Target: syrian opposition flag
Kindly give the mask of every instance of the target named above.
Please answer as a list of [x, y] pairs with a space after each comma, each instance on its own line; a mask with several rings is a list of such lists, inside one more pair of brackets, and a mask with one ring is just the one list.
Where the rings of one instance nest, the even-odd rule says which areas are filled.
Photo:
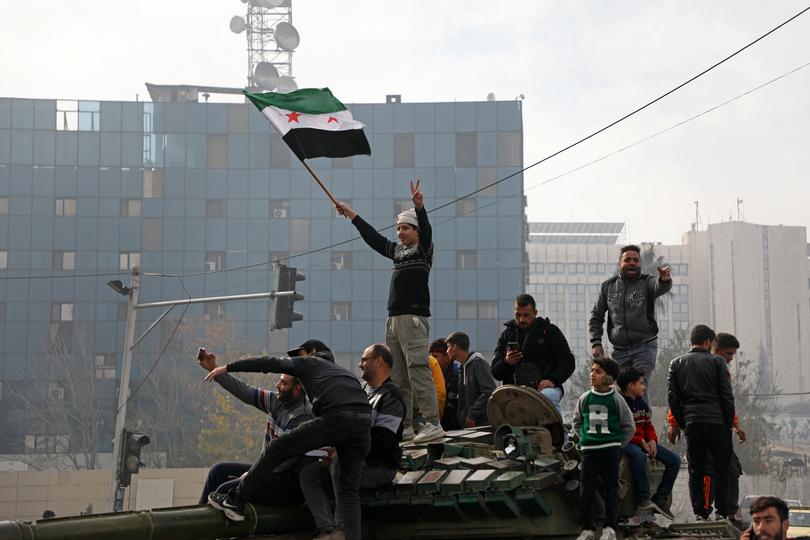
[[271, 92], [256, 94], [243, 91], [246, 96], [271, 122], [296, 156], [303, 161], [307, 158], [324, 157], [336, 158], [364, 154], [371, 154], [369, 143], [363, 131], [364, 124], [354, 120], [351, 113], [331, 92], [328, 88], [318, 89], [307, 88], [285, 93], [277, 93]]

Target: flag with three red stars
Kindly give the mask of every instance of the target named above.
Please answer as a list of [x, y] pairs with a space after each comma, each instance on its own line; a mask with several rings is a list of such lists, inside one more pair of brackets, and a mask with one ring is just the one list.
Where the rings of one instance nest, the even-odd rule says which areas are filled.
[[302, 161], [307, 158], [323, 157], [338, 158], [362, 154], [370, 155], [371, 151], [368, 141], [363, 131], [364, 125], [353, 119], [351, 112], [334, 96], [328, 88], [318, 89], [307, 88], [285, 93], [266, 92], [258, 94], [243, 92], [246, 96], [270, 121], [279, 132], [294, 154]]

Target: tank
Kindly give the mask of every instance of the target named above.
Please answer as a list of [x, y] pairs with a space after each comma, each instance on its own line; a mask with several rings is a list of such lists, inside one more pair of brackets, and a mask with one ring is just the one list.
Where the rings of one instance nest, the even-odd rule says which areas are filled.
[[[559, 414], [548, 399], [531, 388], [507, 385], [495, 389], [487, 405], [491, 426], [448, 432], [444, 438], [424, 445], [404, 444], [401, 470], [392, 485], [362, 494], [364, 538], [392, 540], [546, 538], [575, 538], [581, 530], [578, 493], [581, 456], [577, 449], [575, 433], [568, 435]], [[0, 537], [4, 540], [97, 539], [209, 539], [255, 535], [286, 534], [285, 538], [311, 538], [312, 522], [306, 507], [268, 507], [249, 505], [245, 523], [230, 522], [221, 512], [202, 506], [55, 519], [32, 523], [0, 522]], [[740, 532], [726, 521], [657, 526], [650, 515], [638, 515], [629, 468], [623, 460], [620, 469], [620, 516], [627, 525], [621, 528], [625, 538], [669, 538], [738, 539]], [[663, 469], [654, 459], [648, 469], [653, 486], [661, 479]]]

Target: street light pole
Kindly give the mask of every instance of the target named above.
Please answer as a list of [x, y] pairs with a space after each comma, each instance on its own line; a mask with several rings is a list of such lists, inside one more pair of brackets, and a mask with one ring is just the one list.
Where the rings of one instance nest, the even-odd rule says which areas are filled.
[[133, 266], [131, 270], [131, 282], [128, 298], [127, 317], [122, 365], [113, 442], [111, 479], [108, 499], [110, 512], [122, 511], [123, 507], [124, 488], [119, 487], [118, 473], [120, 469], [122, 454], [123, 434], [126, 418], [127, 401], [129, 397], [129, 390], [132, 354], [136, 325], [136, 311], [135, 307], [138, 303], [140, 274], [138, 266]]

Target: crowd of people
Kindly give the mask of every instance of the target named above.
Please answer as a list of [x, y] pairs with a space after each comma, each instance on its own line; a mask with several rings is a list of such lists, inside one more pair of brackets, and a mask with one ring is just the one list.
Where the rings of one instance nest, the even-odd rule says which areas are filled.
[[[418, 180], [410, 186], [414, 207], [396, 216], [396, 243], [385, 238], [345, 203], [337, 202], [337, 212], [349, 219], [372, 250], [393, 261], [384, 343], [373, 343], [364, 350], [358, 364], [363, 384], [351, 371], [336, 364], [328, 345], [314, 338], [281, 357], [248, 358], [217, 366], [217, 356], [207, 352], [200, 361], [209, 380], [268, 415], [263, 451], [253, 464], [221, 463], [211, 468], [201, 499], [234, 520], [244, 520], [246, 503], [306, 502], [319, 530], [316, 539], [359, 539], [361, 535], [360, 489], [373, 489], [393, 482], [401, 456], [401, 442], [424, 443], [443, 437], [447, 431], [487, 425], [487, 401], [499, 382], [534, 388], [559, 410], [565, 386], [575, 369], [575, 358], [561, 329], [538, 313], [534, 298], [528, 294], [516, 295], [513, 319], [507, 322], [497, 341], [491, 363], [471, 348], [470, 336], [460, 331], [429, 343], [430, 292], [428, 284], [434, 253], [431, 228]], [[655, 300], [673, 287], [669, 267], [660, 267], [656, 277], [641, 273], [640, 248], [630, 245], [620, 249], [617, 274], [603, 283], [589, 321], [593, 358], [590, 368], [590, 388], [578, 398], [572, 426], [582, 454], [580, 493], [583, 530], [578, 540], [594, 540], [597, 528], [594, 509], [598, 489], [605, 503], [605, 520], [599, 540], [613, 540], [618, 522], [618, 479], [620, 458], [627, 456], [639, 509], [669, 516], [672, 488], [680, 468], [680, 457], [660, 444], [652, 422], [646, 387], [656, 366], [658, 328], [655, 319]], [[736, 420], [728, 367], [739, 344], [734, 337], [697, 324], [691, 334], [692, 349], [670, 364], [668, 396], [670, 409], [668, 438], [672, 443], [684, 432], [688, 448], [690, 498], [696, 517], [707, 518], [708, 493], [712, 492], [717, 516], [735, 519], [736, 503], [731, 437], [733, 428], [743, 441], [745, 437]], [[241, 372], [281, 373], [275, 391], [252, 387], [231, 374]], [[660, 461], [666, 469], [658, 486], [651, 486], [647, 474], [647, 460]], [[711, 456], [713, 485], [707, 481], [707, 456]], [[610, 358], [602, 341], [605, 331], [613, 352]]]

